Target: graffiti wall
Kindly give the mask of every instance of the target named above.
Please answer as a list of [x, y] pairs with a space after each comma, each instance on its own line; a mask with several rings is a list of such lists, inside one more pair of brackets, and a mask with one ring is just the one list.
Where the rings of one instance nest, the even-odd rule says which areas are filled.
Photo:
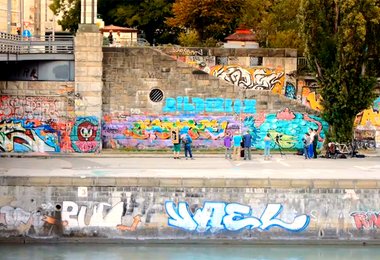
[[0, 96], [0, 119], [8, 118], [23, 119], [53, 120], [57, 120], [65, 115], [66, 108], [65, 107], [65, 101], [60, 97], [47, 97], [41, 96], [37, 97], [27, 96], [8, 96]]
[[378, 211], [379, 193], [375, 190], [319, 189], [235, 188], [206, 188], [128, 187], [16, 187], [1, 186], [0, 191], [0, 237], [17, 237], [21, 236], [33, 238], [75, 237], [90, 237], [140, 239], [257, 239], [265, 240], [292, 239], [320, 240], [324, 239], [355, 240], [378, 239], [375, 231], [379, 228]]
[[357, 116], [354, 123], [356, 127], [355, 132], [355, 137], [358, 142], [359, 147], [363, 147], [365, 149], [369, 149], [380, 148], [380, 109], [379, 111], [380, 103], [380, 96], [374, 102], [372, 107], [361, 112]]
[[99, 120], [95, 117], [78, 117], [72, 121], [38, 120], [40, 119], [22, 119], [9, 117], [11, 118], [0, 120], [0, 152], [83, 152], [83, 153], [100, 151], [100, 127]]
[[[285, 82], [285, 69], [282, 63], [280, 62], [272, 67], [264, 67], [260, 64], [252, 65], [253, 61], [260, 60], [262, 61], [263, 57], [247, 53], [246, 56], [234, 56], [226, 50], [225, 56], [214, 56], [212, 49], [192, 48], [171, 48], [163, 50], [163, 51], [178, 61], [184, 62], [196, 68], [244, 89], [268, 90], [278, 94], [282, 94], [283, 89]], [[263, 55], [260, 51], [257, 55]]]
[[216, 65], [211, 68], [209, 73], [214, 76], [224, 80], [244, 89], [264, 90], [268, 90], [274, 93], [281, 94], [284, 85], [285, 77], [284, 72], [280, 70], [275, 70], [268, 68], [246, 68], [239, 65]]
[[134, 149], [169, 149], [172, 145], [170, 138], [170, 130], [175, 127], [179, 128], [181, 133], [187, 133], [193, 138], [193, 146], [198, 149], [217, 149], [223, 147], [223, 137], [228, 132], [232, 133], [238, 131], [243, 132], [250, 130], [254, 137], [253, 147], [257, 149], [263, 149], [264, 145], [263, 140], [268, 132], [273, 139], [272, 148], [277, 149], [281, 148], [288, 149], [303, 149], [302, 137], [310, 128], [316, 129], [319, 135], [320, 146], [324, 142], [325, 132], [328, 126], [320, 117], [303, 113], [296, 113], [287, 108], [277, 113], [256, 113], [256, 100], [241, 100], [237, 99], [209, 98], [204, 99], [178, 96], [180, 97], [166, 99], [162, 114], [156, 115], [105, 115], [103, 119], [102, 132], [103, 147], [115, 149], [119, 148]]

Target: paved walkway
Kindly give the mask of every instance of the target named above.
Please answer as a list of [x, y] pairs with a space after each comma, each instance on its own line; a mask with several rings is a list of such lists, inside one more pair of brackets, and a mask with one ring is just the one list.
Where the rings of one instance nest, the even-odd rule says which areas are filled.
[[195, 160], [174, 160], [170, 154], [119, 154], [108, 155], [102, 154], [86, 156], [51, 156], [43, 154], [18, 158], [5, 156], [0, 157], [0, 176], [37, 177], [78, 177], [82, 178], [91, 177], [100, 178], [104, 177], [121, 178], [133, 178], [195, 178], [262, 179], [318, 179], [341, 180], [347, 179], [354, 180], [380, 180], [380, 158], [376, 156], [370, 156], [363, 158], [331, 159], [322, 158], [307, 160], [300, 156], [290, 154], [283, 156], [276, 154], [268, 161], [263, 160], [262, 155], [254, 154], [252, 161], [236, 161], [226, 160], [222, 154], [198, 154]]

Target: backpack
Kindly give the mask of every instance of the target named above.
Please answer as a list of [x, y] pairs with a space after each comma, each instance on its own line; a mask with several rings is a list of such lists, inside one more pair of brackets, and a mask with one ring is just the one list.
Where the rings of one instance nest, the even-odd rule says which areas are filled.
[[183, 144], [187, 144], [188, 142], [188, 140], [187, 135], [182, 135], [181, 138], [181, 142], [182, 140]]

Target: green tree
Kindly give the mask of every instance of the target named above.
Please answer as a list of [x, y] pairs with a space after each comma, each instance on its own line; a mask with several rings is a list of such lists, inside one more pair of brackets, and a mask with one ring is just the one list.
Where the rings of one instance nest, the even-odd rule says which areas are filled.
[[122, 26], [135, 27], [144, 32], [146, 39], [152, 44], [154, 40], [158, 43], [165, 43], [169, 41], [173, 41], [177, 36], [177, 31], [173, 30], [164, 23], [165, 18], [172, 14], [171, 11], [173, 0], [126, 0], [122, 1], [114, 1], [110, 2], [118, 4], [104, 14], [103, 13], [104, 20]]
[[243, 23], [247, 26], [254, 29], [258, 38], [261, 47], [278, 48], [296, 48], [302, 51], [303, 47], [303, 43], [299, 31], [300, 26], [297, 17], [298, 12], [301, 0], [246, 0], [244, 8], [243, 7], [244, 12], [241, 21]]
[[62, 14], [62, 18], [58, 20], [58, 24], [61, 25], [63, 30], [65, 31], [67, 30], [73, 33], [77, 32], [79, 21], [80, 23], [80, 5], [81, 1], [79, 0], [53, 0], [53, 1], [49, 6], [49, 7], [56, 16], [60, 14]]
[[188, 47], [198, 47], [201, 45], [198, 34], [195, 30], [190, 30], [186, 32], [180, 32], [178, 39], [181, 46]]
[[213, 38], [218, 40], [222, 40], [234, 31], [239, 23], [239, 20], [242, 14], [242, 9], [246, 0], [205, 0], [201, 1], [197, 0], [176, 0], [172, 7], [173, 17], [168, 18], [166, 22], [168, 25], [186, 30], [195, 30], [198, 34], [201, 41], [203, 42], [210, 38]]
[[379, 0], [303, 0], [300, 15], [300, 20], [306, 48], [305, 53], [312, 70], [316, 73], [318, 83], [322, 88], [321, 92], [324, 109], [322, 116], [329, 124], [329, 137], [339, 142], [346, 142], [352, 140], [353, 124], [356, 115], [361, 111], [369, 107], [374, 100], [375, 72], [375, 66], [369, 66], [371, 61], [378, 62], [379, 58], [380, 30], [379, 24], [380, 18], [380, 9]]

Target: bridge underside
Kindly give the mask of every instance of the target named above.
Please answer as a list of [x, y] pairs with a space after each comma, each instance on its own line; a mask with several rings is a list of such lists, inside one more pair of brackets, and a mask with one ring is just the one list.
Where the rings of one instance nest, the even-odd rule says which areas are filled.
[[44, 53], [42, 56], [40, 53], [27, 53], [23, 54], [9, 53], [0, 53], [0, 62], [15, 61], [37, 61], [35, 60], [42, 61], [58, 61], [56, 60], [64, 61], [62, 60], [69, 61], [74, 61], [74, 54], [72, 53], [54, 53], [48, 54]]

